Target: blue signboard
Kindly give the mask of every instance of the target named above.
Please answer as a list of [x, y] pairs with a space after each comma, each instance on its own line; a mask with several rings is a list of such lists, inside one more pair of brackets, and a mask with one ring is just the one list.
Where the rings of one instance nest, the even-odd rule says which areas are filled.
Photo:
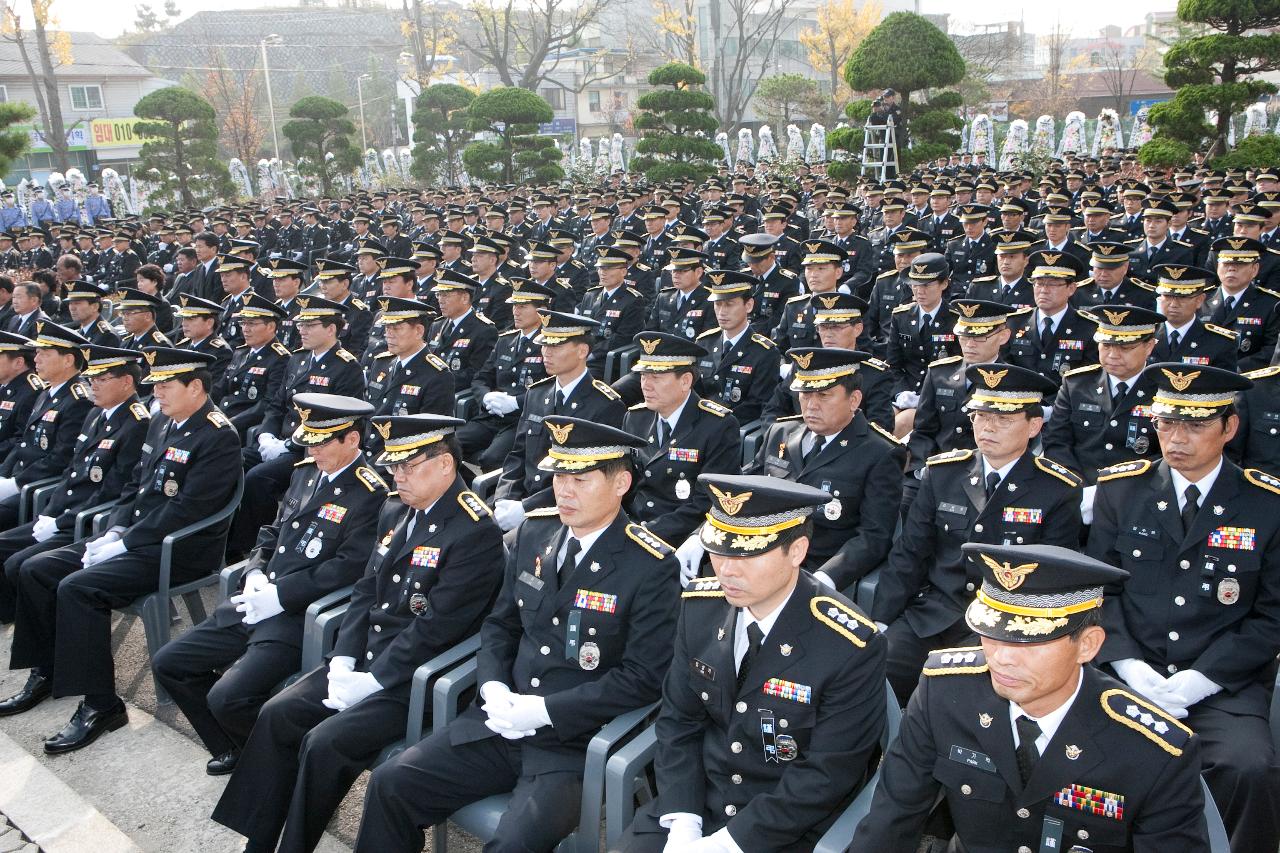
[[576, 120], [572, 118], [556, 118], [552, 122], [539, 125], [538, 132], [541, 135], [572, 135], [576, 133]]
[[1135, 116], [1142, 107], [1150, 107], [1156, 104], [1163, 103], [1169, 100], [1169, 98], [1157, 98], [1153, 99], [1135, 99], [1130, 102], [1130, 115]]

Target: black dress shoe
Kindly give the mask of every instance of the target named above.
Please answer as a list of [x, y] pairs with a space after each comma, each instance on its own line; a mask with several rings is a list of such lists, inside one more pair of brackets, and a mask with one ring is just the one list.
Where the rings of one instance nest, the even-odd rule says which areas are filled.
[[232, 750], [219, 755], [209, 760], [206, 765], [206, 769], [207, 775], [214, 776], [218, 776], [227, 775], [233, 772], [238, 762], [239, 752]]
[[97, 711], [87, 707], [82, 701], [66, 726], [60, 732], [44, 740], [44, 751], [48, 754], [60, 754], [74, 751], [89, 745], [104, 733], [124, 727], [128, 720], [126, 707], [122, 701], [113, 709], [106, 711]]
[[32, 672], [29, 676], [23, 688], [17, 693], [5, 699], [0, 702], [0, 717], [14, 715], [24, 712], [33, 708], [51, 695], [51, 679]]
[[248, 841], [243, 849], [243, 853], [273, 853], [274, 847], [270, 845], [265, 845], [260, 842]]

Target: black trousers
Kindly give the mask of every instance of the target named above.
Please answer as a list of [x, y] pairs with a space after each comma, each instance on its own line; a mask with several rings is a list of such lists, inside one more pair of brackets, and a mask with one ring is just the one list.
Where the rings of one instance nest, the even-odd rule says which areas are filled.
[[0, 531], [6, 531], [18, 526], [19, 512], [19, 506], [20, 494], [15, 494], [0, 501]]
[[17, 601], [18, 574], [22, 563], [29, 557], [65, 546], [72, 542], [71, 531], [57, 533], [44, 541], [37, 543], [31, 533], [34, 522], [18, 526], [0, 533], [0, 561], [3, 565], [3, 572], [0, 576], [0, 623], [10, 623], [14, 621]]
[[278, 851], [311, 851], [318, 844], [329, 821], [359, 774], [373, 763], [383, 748], [404, 736], [408, 703], [409, 685], [377, 693], [339, 713], [320, 704], [327, 695], [327, 667], [319, 667], [267, 701], [260, 712], [228, 784], [213, 813], [211, 819], [264, 846], [272, 847], [280, 836]]
[[[80, 561], [86, 547], [83, 541], [25, 559], [19, 572], [18, 602], [10, 668], [53, 667], [53, 696], [115, 694], [115, 684], [111, 642], [111, 612], [157, 589], [159, 558], [151, 552], [127, 553], [84, 569]], [[172, 581], [175, 585], [195, 579], [204, 572], [182, 571], [182, 561], [175, 561]]]
[[1195, 704], [1184, 721], [1200, 737], [1202, 771], [1229, 834], [1232, 853], [1274, 853], [1280, 844], [1280, 770], [1267, 718], [1234, 714]]
[[[277, 514], [280, 501], [288, 487], [296, 463], [303, 458], [298, 451], [290, 450], [268, 462], [259, 462], [247, 468], [242, 499], [231, 527], [227, 544], [227, 555], [237, 558], [247, 554], [255, 544], [261, 527], [271, 523]], [[245, 448], [242, 453], [247, 464], [250, 460], [259, 458], [255, 448]]]
[[579, 825], [582, 773], [557, 772], [528, 776], [522, 775], [520, 742], [497, 737], [452, 746], [448, 726], [421, 741], [373, 772], [367, 789], [364, 812], [355, 848], [357, 853], [418, 853], [423, 847], [422, 829], [438, 824], [461, 807], [498, 793], [512, 792], [511, 803], [501, 817], [494, 837], [483, 846], [486, 853], [534, 853], [552, 850]]
[[482, 472], [490, 471], [501, 467], [515, 440], [515, 430], [518, 420], [508, 417], [498, 418], [488, 414], [474, 417], [458, 429], [456, 433], [463, 455], [464, 460], [479, 466]]
[[152, 664], [155, 675], [190, 722], [210, 753], [215, 756], [244, 747], [261, 708], [281, 681], [298, 670], [301, 659], [301, 648], [284, 642], [250, 642], [250, 630], [243, 622], [221, 628], [212, 615], [192, 630], [168, 643], [156, 653]]
[[670, 835], [665, 831], [659, 832], [637, 832], [634, 821], [615, 844], [609, 847], [609, 853], [662, 853]]
[[926, 637], [919, 637], [904, 618], [900, 617], [888, 626], [885, 636], [888, 643], [886, 662], [886, 675], [901, 706], [905, 707], [919, 681], [923, 667], [931, 651], [937, 649], [976, 644], [976, 637], [962, 619], [941, 633]]

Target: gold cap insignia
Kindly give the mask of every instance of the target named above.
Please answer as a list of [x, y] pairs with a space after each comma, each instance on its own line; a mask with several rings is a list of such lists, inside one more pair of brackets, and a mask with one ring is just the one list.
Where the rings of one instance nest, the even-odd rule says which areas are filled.
[[182, 295], [180, 298], [181, 307], [185, 308], [188, 306], [189, 298], [187, 295]]
[[384, 441], [388, 440], [391, 432], [392, 424], [391, 420], [381, 423], [375, 422], [373, 425], [375, 429]]
[[820, 243], [806, 243], [806, 248], [809, 253], [817, 253], [822, 247]]
[[380, 310], [385, 312], [389, 311], [390, 307], [390, 303], [389, 299], [381, 299], [380, 302]]
[[609, 247], [605, 246], [597, 247], [597, 252], [599, 257], [603, 258], [607, 255]]
[[81, 348], [82, 355], [86, 361], [89, 361], [91, 356], [91, 352], [89, 348]]
[[1008, 368], [998, 371], [994, 371], [978, 368], [978, 371], [981, 375], [987, 387], [992, 389], [996, 388], [1008, 372]]
[[550, 423], [545, 424], [552, 433], [555, 442], [562, 445], [566, 442], [575, 425], [571, 423], [558, 426]]
[[980, 307], [979, 305], [975, 304], [970, 305], [962, 304], [958, 304], [957, 306], [960, 311], [965, 317], [970, 318], [974, 317]]
[[1114, 326], [1117, 326], [1124, 322], [1130, 312], [1128, 311], [1113, 311], [1105, 309], [1102, 311], [1110, 324]]
[[153, 366], [157, 355], [155, 351], [148, 351], [144, 353], [144, 357], [149, 366]]
[[913, 273], [921, 275], [927, 274], [928, 264], [913, 264]]
[[754, 492], [744, 492], [739, 495], [735, 495], [729, 492], [723, 492], [713, 485], [708, 486], [713, 494], [719, 502], [724, 512], [729, 516], [733, 516], [740, 512], [746, 501], [750, 499]]
[[791, 355], [795, 363], [802, 369], [808, 369], [814, 355], [813, 351], [808, 353], [795, 353]]
[[646, 355], [652, 355], [661, 342], [660, 338], [648, 339], [640, 338], [640, 344]]
[[300, 421], [305, 424], [310, 418], [311, 410], [306, 408], [301, 408], [297, 408], [299, 416]]
[[1061, 253], [1042, 253], [1042, 257], [1045, 262], [1051, 265], [1056, 265], [1062, 256]]
[[1246, 239], [1228, 239], [1228, 244], [1235, 250], [1239, 250], [1246, 245]]
[[1111, 245], [1094, 244], [1093, 248], [1096, 253], [1104, 255], [1111, 255], [1117, 248]]
[[[667, 248], [667, 252], [669, 256], [673, 259], [675, 259], [678, 253], [679, 247], [672, 246]], [[680, 233], [683, 235], [683, 229]]]
[[999, 563], [986, 554], [981, 554], [982, 559], [992, 571], [998, 583], [1008, 591], [1012, 591], [1021, 586], [1027, 576], [1038, 567], [1038, 563], [1028, 563], [1013, 567], [1009, 562]]
[[40, 321], [35, 324], [35, 330], [38, 335], [42, 333], [44, 325], [44, 321]]
[[1182, 277], [1187, 271], [1185, 267], [1166, 267], [1165, 271], [1169, 278], [1177, 280], [1182, 278]]
[[714, 286], [720, 286], [723, 282], [725, 278], [725, 273], [721, 272], [722, 273], [708, 274], [708, 278]]
[[541, 324], [544, 328], [548, 326], [550, 322], [551, 318], [549, 315], [542, 315], [540, 319]]
[[306, 309], [309, 305], [310, 297], [298, 297], [297, 300], [299, 305], [302, 309]]
[[1168, 379], [1173, 388], [1177, 391], [1185, 391], [1190, 385], [1202, 372], [1197, 371], [1186, 374], [1179, 372], [1176, 373], [1162, 367], [1162, 372]]

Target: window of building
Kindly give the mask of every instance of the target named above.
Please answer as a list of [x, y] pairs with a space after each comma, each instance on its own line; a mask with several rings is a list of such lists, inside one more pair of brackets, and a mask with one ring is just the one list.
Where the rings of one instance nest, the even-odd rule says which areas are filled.
[[94, 84], [74, 85], [69, 86], [70, 97], [73, 110], [81, 111], [102, 110], [104, 107], [101, 86]]
[[598, 90], [588, 90], [588, 107], [591, 112], [601, 112], [601, 92]]
[[551, 107], [554, 111], [560, 111], [564, 109], [564, 90], [558, 87], [547, 87], [539, 90], [539, 94]]

